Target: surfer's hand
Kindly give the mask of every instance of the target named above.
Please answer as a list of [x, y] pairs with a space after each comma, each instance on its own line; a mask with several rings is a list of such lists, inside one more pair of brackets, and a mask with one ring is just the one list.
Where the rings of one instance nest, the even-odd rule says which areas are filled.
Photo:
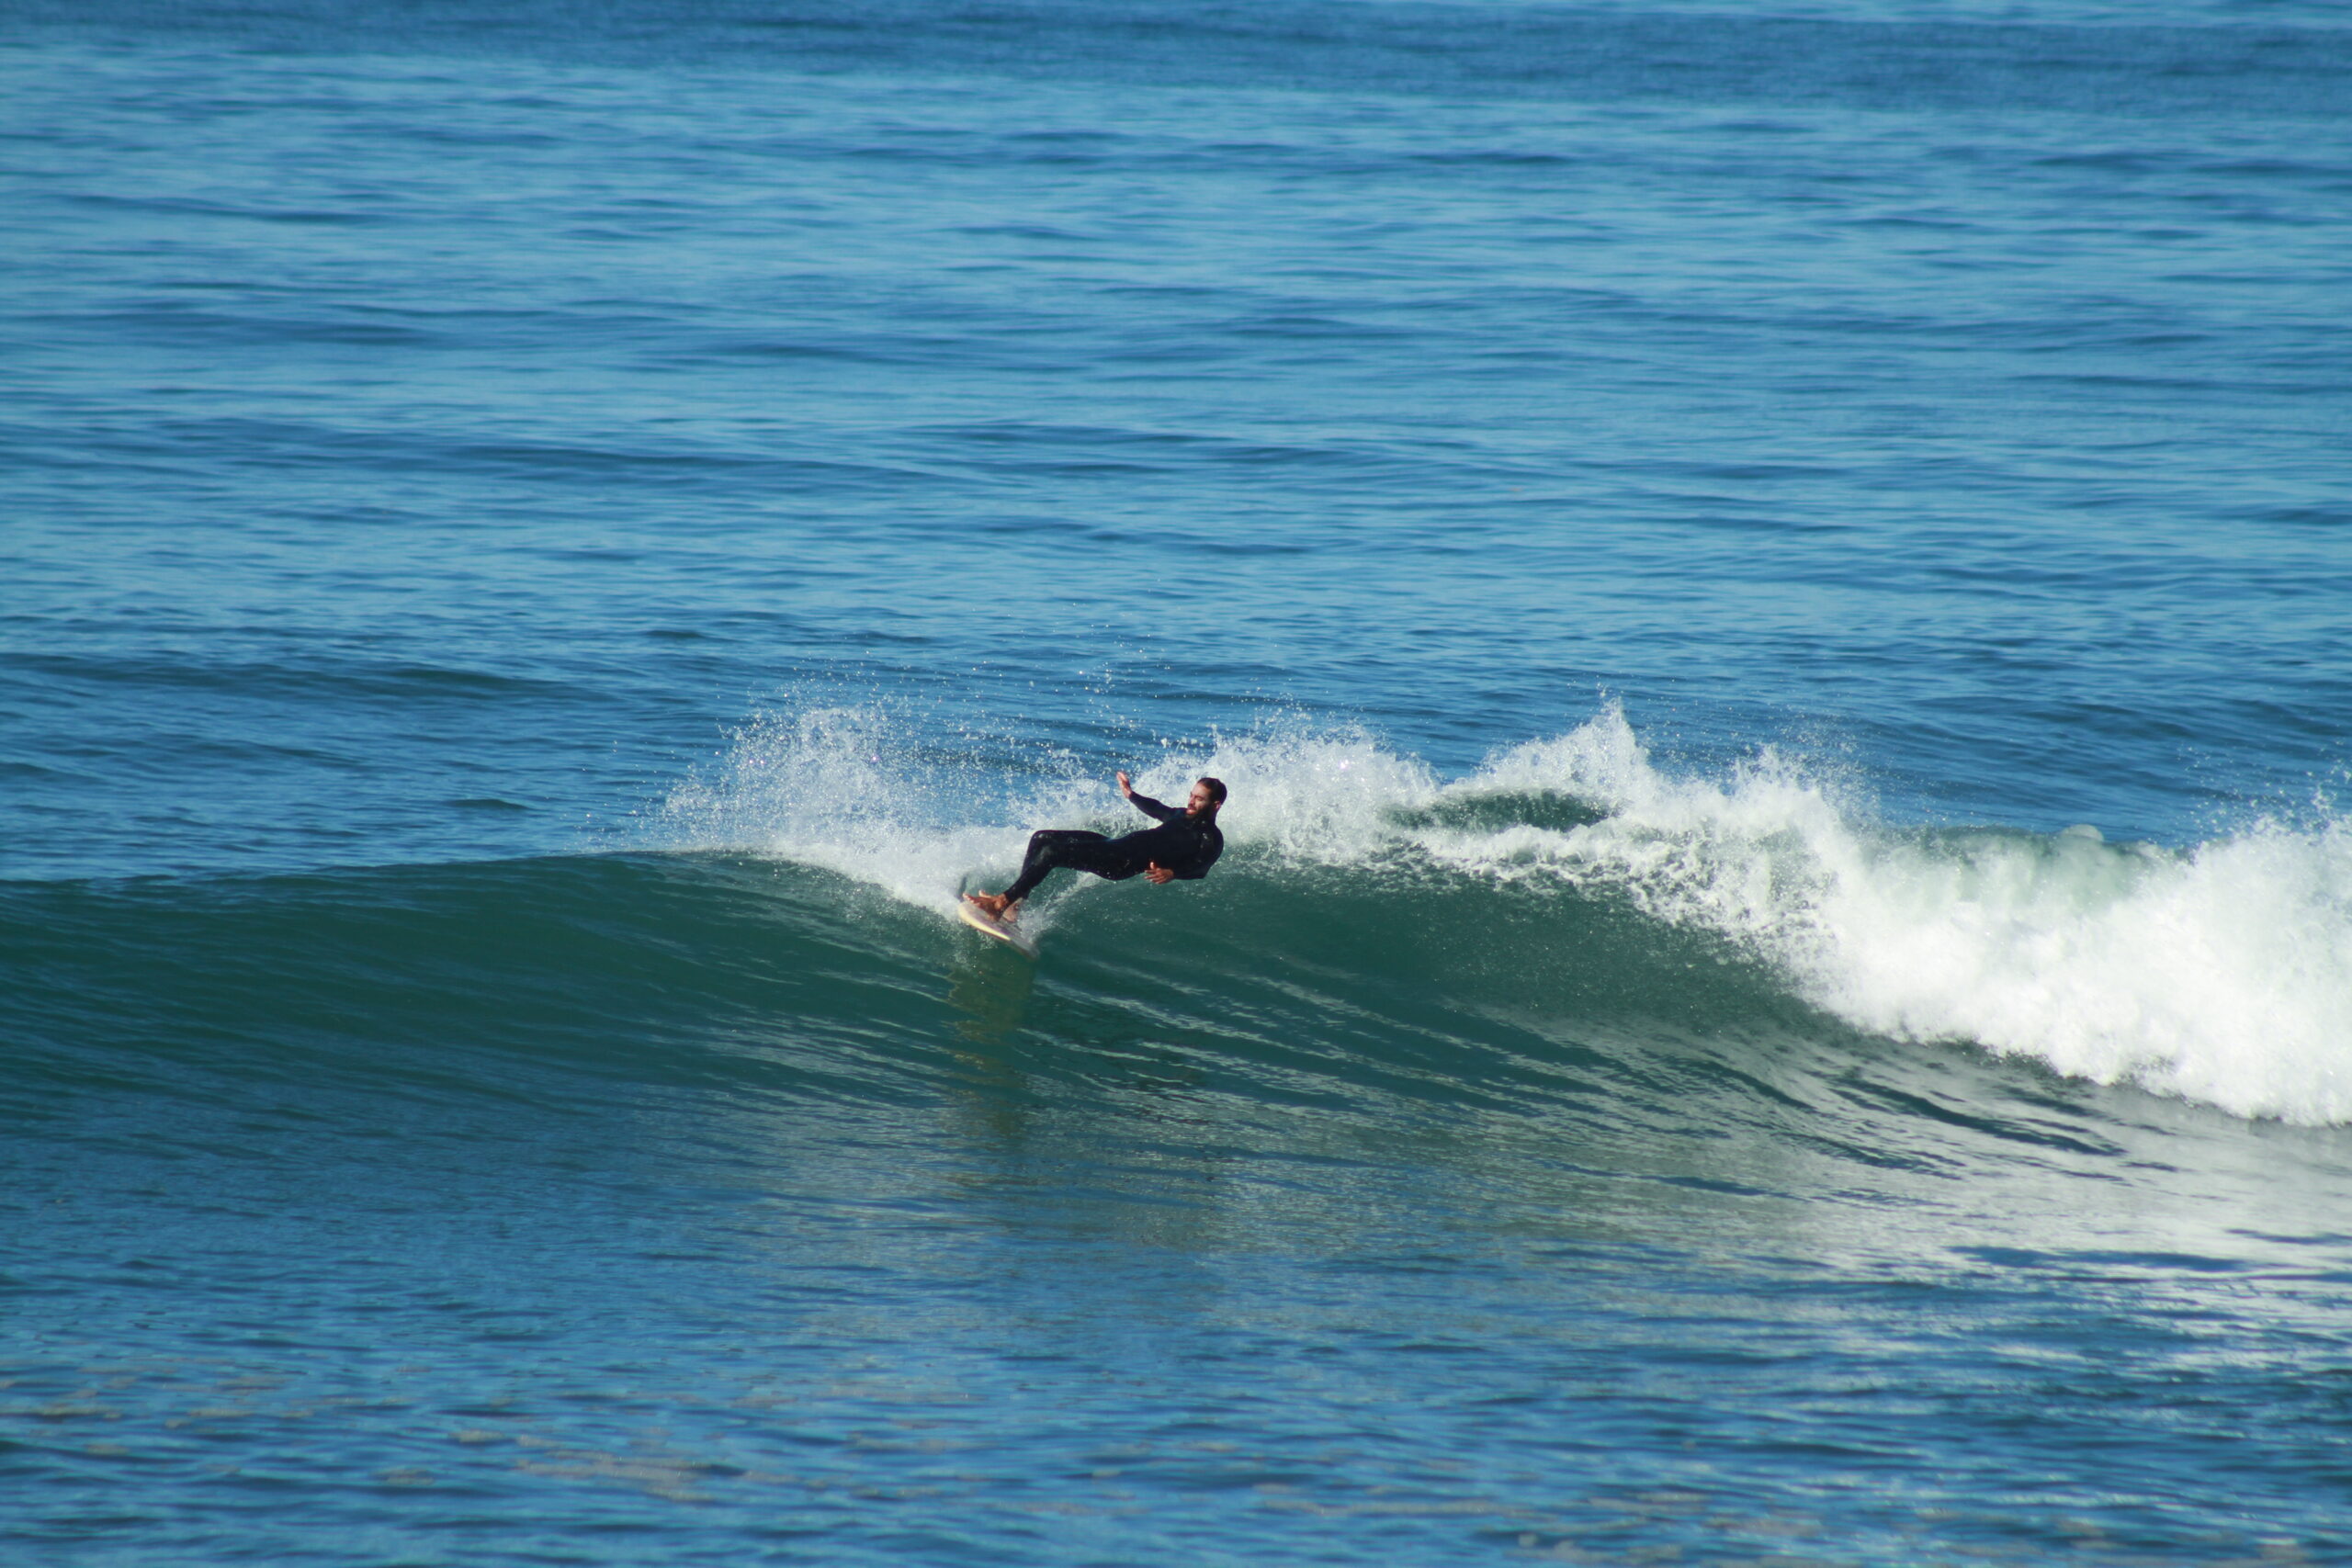
[[1132, 795], [1130, 775], [1122, 770], [1115, 774], [1119, 793], [1125, 797]]
[[1176, 873], [1153, 862], [1148, 863], [1145, 874], [1149, 881], [1155, 885], [1163, 885], [1174, 879]]

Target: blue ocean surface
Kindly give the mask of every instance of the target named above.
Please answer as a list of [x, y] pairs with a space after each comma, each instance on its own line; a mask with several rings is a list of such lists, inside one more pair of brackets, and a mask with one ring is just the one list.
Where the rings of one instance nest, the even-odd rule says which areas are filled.
[[[53, 1564], [1168, 1564], [2352, 1562], [2352, 5], [2310, 0], [1578, 5], [1463, 0], [0, 0], [0, 1562]], [[1167, 799], [1206, 773], [1231, 786], [1214, 874], [1162, 887], [1060, 875], [1028, 908], [1035, 963], [956, 922], [959, 889], [1004, 886], [1035, 827], [1135, 828], [1115, 770]]]

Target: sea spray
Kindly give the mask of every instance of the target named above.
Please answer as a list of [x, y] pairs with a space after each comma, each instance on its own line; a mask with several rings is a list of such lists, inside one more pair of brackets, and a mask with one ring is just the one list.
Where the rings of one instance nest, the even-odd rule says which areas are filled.
[[727, 754], [711, 769], [697, 770], [672, 793], [660, 817], [660, 839], [683, 847], [747, 850], [837, 871], [911, 903], [945, 908], [951, 906], [959, 870], [1001, 857], [1012, 831], [1001, 811], [975, 821], [971, 790], [981, 787], [1001, 805], [1003, 792], [963, 770], [928, 758], [908, 744], [901, 728], [876, 708], [836, 705], [792, 713], [762, 713], [733, 733]]
[[1220, 778], [1231, 792], [1232, 807], [1220, 819], [1229, 841], [1281, 863], [1326, 865], [1366, 865], [1396, 848], [1402, 815], [1435, 800], [1441, 789], [1435, 773], [1419, 760], [1389, 752], [1360, 727], [1318, 729], [1298, 723], [1277, 723], [1246, 734], [1217, 738], [1204, 749], [1179, 750], [1137, 775], [1136, 787], [1169, 799], [1181, 798], [1192, 779], [1205, 774]]

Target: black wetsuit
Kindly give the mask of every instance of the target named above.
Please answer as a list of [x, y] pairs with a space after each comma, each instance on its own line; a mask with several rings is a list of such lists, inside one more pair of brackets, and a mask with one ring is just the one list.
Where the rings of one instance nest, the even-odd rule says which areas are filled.
[[1047, 829], [1033, 833], [1019, 877], [1002, 897], [1013, 903], [1025, 898], [1054, 868], [1062, 867], [1083, 871], [1114, 881], [1132, 878], [1154, 863], [1173, 872], [1178, 879], [1202, 879], [1222, 853], [1223, 840], [1213, 814], [1198, 819], [1141, 794], [1132, 794], [1129, 802], [1162, 825], [1115, 839], [1090, 830]]

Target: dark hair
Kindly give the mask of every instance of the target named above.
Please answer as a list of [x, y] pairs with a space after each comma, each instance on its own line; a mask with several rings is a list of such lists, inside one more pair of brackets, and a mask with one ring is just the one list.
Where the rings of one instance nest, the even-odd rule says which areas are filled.
[[1197, 782], [1209, 787], [1215, 804], [1221, 807], [1226, 801], [1227, 793], [1227, 786], [1221, 780], [1208, 776], [1203, 776]]

